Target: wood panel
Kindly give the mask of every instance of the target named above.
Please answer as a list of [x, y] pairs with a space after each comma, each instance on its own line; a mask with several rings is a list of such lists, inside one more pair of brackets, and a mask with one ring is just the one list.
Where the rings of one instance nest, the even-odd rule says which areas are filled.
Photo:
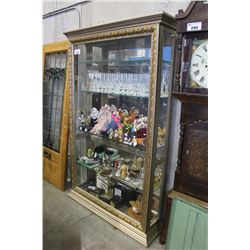
[[197, 103], [195, 104], [191, 102], [184, 102], [182, 103], [181, 116], [180, 123], [183, 124], [188, 124], [192, 123], [196, 121], [202, 120], [207, 121], [208, 119], [208, 105], [206, 104], [199, 104]]
[[[179, 92], [173, 91], [172, 94], [175, 97], [179, 100], [183, 102], [195, 103], [202, 104], [208, 104], [208, 96], [206, 95], [193, 93], [189, 93]], [[177, 86], [178, 86], [181, 84], [178, 82]]]
[[203, 103], [198, 103], [188, 102], [188, 98], [185, 102], [182, 102], [180, 122], [180, 131], [179, 144], [178, 155], [177, 168], [175, 176], [174, 189], [178, 191], [182, 192], [186, 194], [192, 195], [197, 198], [207, 201], [208, 197], [208, 105]]
[[205, 1], [192, 1], [184, 13], [183, 10], [179, 10], [177, 15], [175, 16], [177, 21], [177, 30], [178, 34], [179, 32], [183, 33], [186, 32], [188, 22], [198, 22], [202, 21], [202, 26], [201, 31], [208, 31], [208, 8], [207, 4], [202, 3]]
[[182, 165], [185, 165], [185, 168], [181, 169], [182, 173], [188, 175], [201, 179], [203, 182], [207, 183], [207, 178], [208, 172], [207, 174], [208, 162], [208, 125], [207, 121], [195, 121], [194, 123], [185, 125], [185, 134], [182, 153]]
[[176, 172], [175, 177], [174, 189], [185, 194], [187, 194], [204, 201], [208, 201], [208, 185], [207, 183], [203, 183], [199, 178], [191, 177], [193, 176], [183, 174], [179, 172]]

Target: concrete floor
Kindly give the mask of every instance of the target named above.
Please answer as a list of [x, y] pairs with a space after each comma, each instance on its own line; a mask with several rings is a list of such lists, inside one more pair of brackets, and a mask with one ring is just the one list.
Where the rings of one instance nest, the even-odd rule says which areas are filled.
[[160, 250], [165, 249], [165, 245], [158, 244], [158, 238], [147, 248], [144, 247], [139, 243], [119, 230], [113, 228], [113, 226], [108, 223], [80, 205], [67, 196], [67, 192], [62, 192], [54, 187], [46, 181], [43, 181], [43, 250], [106, 250], [133, 250], [154, 249]]

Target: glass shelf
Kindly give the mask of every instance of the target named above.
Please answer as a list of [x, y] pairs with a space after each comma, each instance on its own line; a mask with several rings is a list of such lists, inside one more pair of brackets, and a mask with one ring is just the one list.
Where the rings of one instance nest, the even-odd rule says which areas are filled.
[[116, 176], [113, 172], [110, 177], [111, 179], [115, 181], [123, 184], [132, 188], [138, 192], [141, 193], [143, 192], [143, 187], [139, 187], [139, 185], [134, 184], [136, 183], [143, 184], [143, 180], [139, 179], [140, 178], [136, 179], [131, 179], [130, 181], [126, 181], [126, 180]]
[[150, 60], [148, 59], [144, 59], [146, 60], [133, 60], [129, 61], [129, 60], [124, 61], [120, 60], [110, 60], [94, 61], [88, 60], [90, 61], [80, 61], [76, 64], [85, 64], [93, 66], [103, 65], [107, 65], [112, 67], [113, 66], [149, 66], [150, 64]]
[[[114, 65], [117, 66], [149, 66], [150, 64], [150, 59], [140, 59], [136, 60], [98, 60], [100, 61], [95, 60], [91, 60], [79, 61], [75, 63], [78, 64], [88, 64], [93, 66], [97, 66], [99, 64], [107, 64], [112, 67], [114, 63], [118, 63], [121, 65]], [[162, 63], [171, 65], [171, 62], [164, 60], [161, 61], [164, 62]], [[137, 63], [139, 64], [136, 64]]]
[[[135, 190], [139, 193], [142, 193], [143, 191], [143, 180], [140, 178], [132, 178], [129, 180], [122, 179], [121, 177], [116, 176], [114, 170], [112, 170], [112, 172], [108, 175], [110, 179], [116, 182], [122, 183], [123, 184], [134, 189]], [[101, 166], [99, 164], [95, 164], [89, 165], [79, 160], [77, 160], [77, 164], [82, 167], [85, 167], [91, 170], [95, 171], [96, 167], [97, 168]], [[159, 198], [160, 194], [160, 189], [158, 186], [153, 192], [153, 196]]]
[[[142, 97], [148, 97], [150, 88], [150, 73], [118, 73], [120, 72], [114, 73], [106, 73], [96, 70], [88, 70], [87, 78], [81, 77], [83, 76], [78, 76], [77, 81], [81, 87], [81, 91], [96, 93], [113, 94], [121, 95], [125, 96]], [[169, 83], [168, 78], [169, 74], [165, 70], [162, 74], [161, 97], [168, 97], [168, 87]]]
[[80, 132], [75, 135], [76, 139], [79, 139], [84, 138], [98, 144], [103, 144], [109, 147], [115, 148], [123, 151], [137, 156], [144, 157], [145, 153], [145, 147], [141, 145], [137, 145], [136, 147], [131, 146], [109, 139], [108, 137], [95, 135], [88, 132]]
[[[79, 92], [87, 93], [92, 94], [105, 94], [110, 95], [123, 96], [134, 97], [143, 98], [147, 98], [149, 97], [149, 93], [141, 93], [143, 92], [137, 93], [126, 93], [126, 91], [123, 92], [119, 91], [121, 92], [116, 92], [104, 90], [79, 90]], [[166, 98], [168, 97], [168, 93], [161, 93], [160, 97], [162, 98]]]
[[[138, 192], [141, 193], [143, 192], [143, 180], [139, 178], [130, 178], [132, 179], [128, 181], [119, 177], [115, 175], [114, 170], [111, 172], [112, 173], [108, 175], [110, 179], [116, 182], [122, 183], [123, 184], [127, 186], [132, 188]], [[95, 171], [95, 168], [99, 167], [99, 164], [93, 164], [92, 166], [88, 166], [79, 160], [78, 159], [77, 163], [79, 166], [88, 168], [89, 169]], [[155, 197], [159, 197], [160, 195], [160, 189], [158, 186], [153, 192], [153, 196]], [[142, 184], [142, 186], [139, 185]]]
[[149, 97], [149, 93], [142, 94], [142, 91], [140, 94], [134, 93], [126, 93], [126, 91], [124, 92], [116, 92], [110, 91], [112, 92], [105, 90], [96, 91], [94, 90], [82, 90], [78, 92], [81, 92], [93, 94], [103, 94], [119, 96], [127, 96], [132, 97], [147, 98]]

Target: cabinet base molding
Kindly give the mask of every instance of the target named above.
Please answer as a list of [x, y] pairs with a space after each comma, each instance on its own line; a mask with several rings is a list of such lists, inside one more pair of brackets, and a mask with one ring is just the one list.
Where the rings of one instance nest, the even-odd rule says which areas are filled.
[[86, 208], [111, 224], [115, 227], [128, 235], [146, 247], [150, 245], [154, 239], [158, 236], [159, 232], [158, 227], [156, 222], [153, 226], [152, 226], [147, 234], [119, 218], [112, 214], [107, 211], [85, 197], [80, 194], [74, 190], [71, 190], [68, 195], [71, 198]]

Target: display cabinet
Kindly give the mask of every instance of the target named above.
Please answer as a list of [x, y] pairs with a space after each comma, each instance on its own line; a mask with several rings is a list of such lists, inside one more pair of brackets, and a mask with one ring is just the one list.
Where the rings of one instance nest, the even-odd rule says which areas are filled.
[[72, 31], [65, 33], [71, 43], [69, 50], [69, 60], [72, 64], [70, 82], [70, 93], [71, 113], [70, 126], [73, 188], [69, 195], [74, 199], [116, 227], [146, 246], [158, 235], [161, 215], [161, 202], [164, 189], [164, 178], [166, 165], [168, 141], [168, 128], [170, 113], [170, 98], [169, 94], [171, 90], [174, 46], [175, 20], [170, 16], [164, 13]]

